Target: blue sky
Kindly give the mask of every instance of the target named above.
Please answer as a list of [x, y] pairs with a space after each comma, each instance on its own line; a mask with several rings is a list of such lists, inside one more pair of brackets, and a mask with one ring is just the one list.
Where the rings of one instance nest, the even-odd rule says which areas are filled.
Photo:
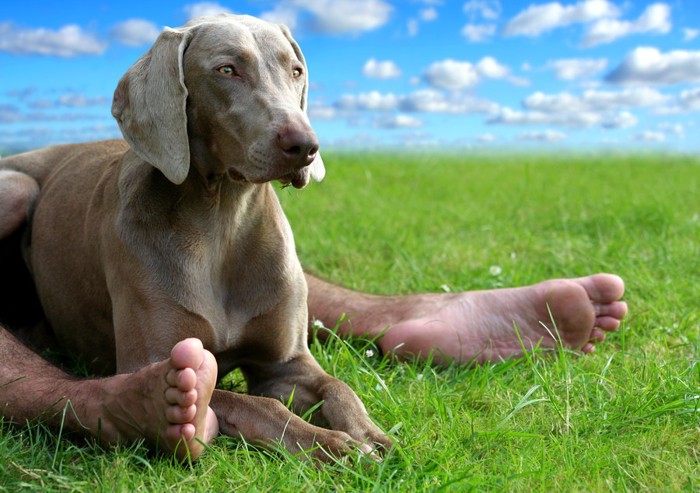
[[179, 26], [194, 16], [221, 11], [253, 15], [289, 25], [307, 57], [311, 83], [309, 114], [323, 147], [478, 148], [590, 149], [658, 149], [696, 152], [700, 150], [700, 8], [698, 0], [680, 0], [663, 2], [587, 0], [553, 2], [489, 0], [258, 0], [221, 2], [131, 1], [89, 1], [40, 2], [5, 2], [0, 15], [0, 149], [20, 149], [120, 136], [110, 113], [111, 95], [121, 75], [147, 49], [164, 26]]

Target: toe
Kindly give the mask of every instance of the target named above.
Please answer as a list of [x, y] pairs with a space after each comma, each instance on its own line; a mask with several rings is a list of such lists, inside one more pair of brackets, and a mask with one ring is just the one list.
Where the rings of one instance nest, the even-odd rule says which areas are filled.
[[167, 421], [173, 424], [182, 424], [187, 423], [191, 421], [195, 418], [196, 412], [196, 406], [194, 405], [185, 407], [179, 406], [170, 406], [167, 408], [165, 413]]
[[620, 320], [624, 318], [628, 311], [628, 306], [626, 302], [620, 301], [616, 301], [608, 305], [608, 311], [607, 315], [611, 316]]
[[190, 423], [185, 423], [187, 424], [182, 425], [180, 433], [181, 438], [189, 442], [195, 437], [195, 433], [196, 431], [195, 426]]
[[596, 316], [609, 316], [614, 318], [621, 319], [626, 315], [628, 308], [626, 302], [616, 301], [611, 303], [597, 304], [594, 305]]
[[177, 449], [178, 444], [182, 444], [182, 441], [189, 442], [195, 437], [195, 427], [190, 423], [183, 424], [176, 424], [168, 426], [165, 432], [165, 439], [170, 442], [170, 448]]
[[601, 317], [596, 317], [595, 326], [606, 331], [614, 331], [619, 327], [621, 323], [619, 319], [614, 317], [606, 316], [599, 316]]
[[594, 328], [591, 332], [590, 338], [590, 342], [602, 342], [605, 340], [606, 336], [605, 332], [602, 331], [598, 329]]
[[577, 280], [586, 290], [591, 300], [597, 303], [611, 303], [621, 298], [624, 293], [624, 282], [619, 276], [610, 274], [598, 274], [586, 277], [580, 278]]
[[171, 352], [171, 363], [175, 369], [192, 368], [196, 369], [201, 366], [204, 356], [204, 351], [202, 343], [199, 339], [194, 338], [190, 338], [179, 342], [173, 348]]
[[187, 407], [192, 405], [196, 403], [197, 397], [197, 393], [196, 388], [186, 392], [180, 392], [177, 388], [171, 387], [165, 391], [165, 397], [167, 403], [173, 405], [177, 405], [181, 407]]
[[589, 342], [590, 343], [586, 343], [581, 349], [582, 352], [588, 354], [593, 353], [595, 350], [595, 346], [594, 344]]
[[168, 426], [165, 432], [165, 436], [167, 441], [169, 441], [171, 445], [176, 443], [182, 438], [184, 425], [180, 424], [173, 424]]
[[197, 383], [197, 373], [191, 368], [185, 368], [181, 370], [172, 370], [167, 373], [166, 378], [168, 385], [182, 392], [186, 392], [194, 389]]

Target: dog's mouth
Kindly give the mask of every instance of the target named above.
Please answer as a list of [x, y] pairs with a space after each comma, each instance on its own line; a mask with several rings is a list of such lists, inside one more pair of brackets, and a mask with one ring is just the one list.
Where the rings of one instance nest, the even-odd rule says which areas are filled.
[[243, 175], [237, 171], [232, 167], [228, 167], [228, 176], [230, 180], [237, 182], [243, 182], [247, 181]]
[[283, 186], [287, 186], [291, 185], [295, 188], [299, 189], [303, 188], [308, 184], [309, 180], [309, 173], [307, 168], [302, 168], [301, 170], [295, 171], [284, 176], [279, 179]]
[[309, 171], [307, 167], [287, 173], [281, 176], [277, 175], [259, 179], [249, 179], [232, 167], [228, 168], [228, 176], [231, 181], [238, 182], [263, 183], [277, 179], [284, 186], [288, 186], [290, 185], [298, 189], [303, 188], [309, 183]]

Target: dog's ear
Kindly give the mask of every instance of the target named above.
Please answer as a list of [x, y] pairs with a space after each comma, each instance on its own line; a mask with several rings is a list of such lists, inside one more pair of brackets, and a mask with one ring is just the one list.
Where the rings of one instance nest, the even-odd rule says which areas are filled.
[[186, 101], [188, 93], [184, 82], [183, 63], [183, 55], [191, 37], [191, 29], [175, 29], [166, 28], [157, 39], [151, 49], [136, 62], [121, 79], [114, 94], [112, 113], [116, 119], [123, 135], [133, 150], [143, 159], [160, 170], [172, 183], [179, 184], [187, 177], [190, 165], [190, 154], [187, 130]]
[[[290, 43], [298, 59], [302, 64], [304, 68], [304, 85], [300, 105], [302, 110], [306, 115], [307, 111], [309, 78], [307, 65], [302, 51], [300, 47], [293, 37], [288, 27], [280, 23], [279, 27], [284, 35]], [[312, 179], [318, 182], [322, 181], [325, 176], [325, 166], [322, 158], [320, 152], [317, 152], [316, 157], [310, 165], [310, 175]]]

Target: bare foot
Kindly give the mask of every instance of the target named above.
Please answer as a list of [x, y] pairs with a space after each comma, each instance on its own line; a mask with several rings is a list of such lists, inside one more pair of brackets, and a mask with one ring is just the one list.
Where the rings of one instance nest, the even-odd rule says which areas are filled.
[[214, 356], [204, 349], [200, 340], [192, 338], [181, 341], [172, 349], [170, 358], [143, 368], [132, 374], [123, 374], [97, 381], [104, 395], [102, 400], [96, 398], [95, 410], [87, 411], [90, 416], [101, 417], [99, 433], [94, 426], [89, 428], [107, 445], [123, 441], [132, 441], [145, 438], [150, 445], [175, 454], [179, 459], [190, 458], [195, 459], [203, 452], [205, 444], [210, 442], [218, 433], [218, 422], [209, 404], [217, 376], [217, 365]]
[[[517, 327], [525, 349], [530, 349], [540, 343], [541, 347], [554, 348], [559, 340], [565, 347], [579, 349], [585, 353], [594, 352], [596, 342], [604, 341], [606, 332], [617, 329], [627, 310], [626, 302], [619, 301], [624, 291], [624, 282], [617, 276], [606, 273], [581, 278], [552, 280], [526, 287], [448, 294], [416, 296], [413, 300], [414, 306], [400, 322], [392, 324], [378, 342], [383, 351], [402, 357], [426, 357], [432, 350], [435, 363], [444, 364], [454, 361], [460, 363], [497, 361], [521, 354], [523, 350], [514, 327]], [[387, 326], [376, 326], [375, 333]]]

